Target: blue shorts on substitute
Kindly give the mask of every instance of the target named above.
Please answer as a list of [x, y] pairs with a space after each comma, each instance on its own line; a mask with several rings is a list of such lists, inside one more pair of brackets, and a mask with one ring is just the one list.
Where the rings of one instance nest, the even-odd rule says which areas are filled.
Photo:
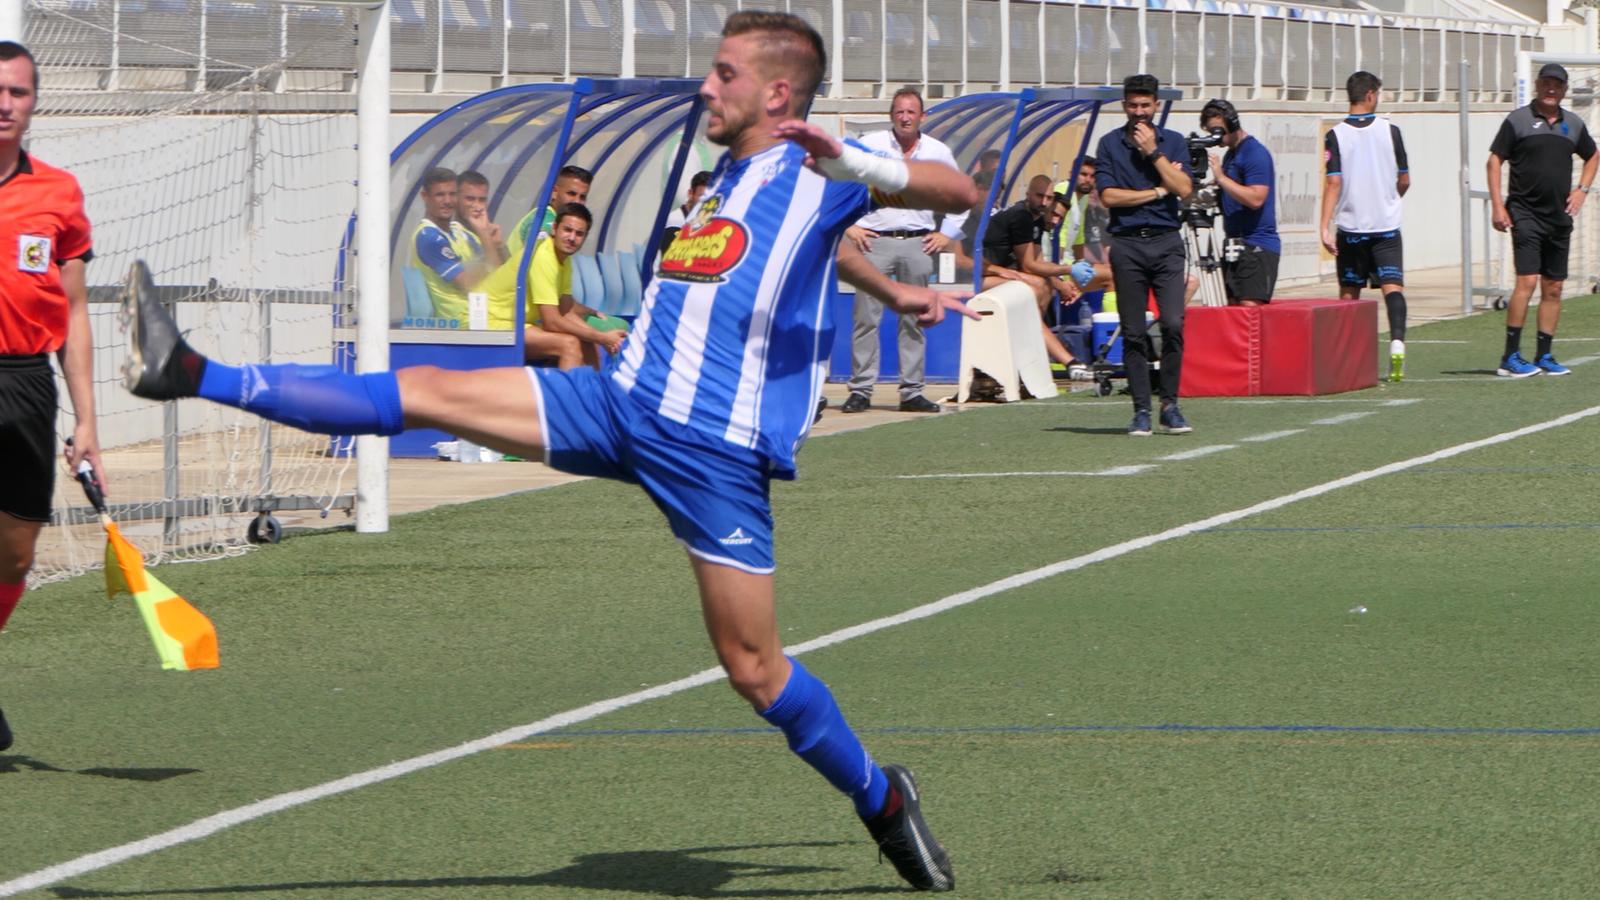
[[587, 366], [566, 371], [544, 368], [528, 368], [538, 404], [547, 465], [563, 472], [638, 483], [666, 516], [673, 534], [695, 557], [760, 575], [774, 571], [768, 468], [766, 457], [638, 408], [607, 376]]

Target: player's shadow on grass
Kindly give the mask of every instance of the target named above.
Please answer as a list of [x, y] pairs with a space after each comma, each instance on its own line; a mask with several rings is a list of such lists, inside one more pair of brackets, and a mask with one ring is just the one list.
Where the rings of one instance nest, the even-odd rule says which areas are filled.
[[844, 841], [697, 847], [688, 849], [584, 854], [565, 867], [534, 875], [497, 875], [233, 885], [130, 891], [102, 891], [62, 886], [51, 889], [59, 898], [116, 898], [258, 893], [272, 895], [304, 890], [385, 890], [502, 887], [516, 888], [561, 887], [586, 889], [613, 894], [621, 893], [706, 898], [733, 898], [904, 893], [892, 868], [883, 868], [884, 885], [826, 889], [758, 887], [728, 887], [734, 882], [761, 878], [802, 876], [839, 870], [826, 866], [793, 865], [715, 858], [705, 854], [729, 854], [785, 848], [846, 846]]
[[193, 768], [130, 768], [96, 767], [76, 770], [64, 769], [31, 757], [18, 755], [10, 756], [0, 755], [0, 776], [26, 771], [51, 774], [74, 774], [96, 776], [129, 781], [158, 782], [201, 771]]
[[1453, 376], [1493, 376], [1497, 375], [1497, 370], [1484, 368], [1477, 369], [1455, 370], [1442, 370], [1439, 374]]

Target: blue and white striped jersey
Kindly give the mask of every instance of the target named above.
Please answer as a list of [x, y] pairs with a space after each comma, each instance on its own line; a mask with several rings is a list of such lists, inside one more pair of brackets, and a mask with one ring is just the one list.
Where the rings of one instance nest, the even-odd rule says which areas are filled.
[[836, 246], [845, 228], [873, 208], [868, 189], [859, 183], [831, 181], [804, 167], [805, 150], [785, 141], [741, 161], [722, 155], [703, 200], [664, 254], [611, 378], [638, 404], [663, 417], [766, 456], [776, 477], [793, 477], [796, 453], [808, 432], [825, 378], [833, 331], [827, 305], [834, 279]]

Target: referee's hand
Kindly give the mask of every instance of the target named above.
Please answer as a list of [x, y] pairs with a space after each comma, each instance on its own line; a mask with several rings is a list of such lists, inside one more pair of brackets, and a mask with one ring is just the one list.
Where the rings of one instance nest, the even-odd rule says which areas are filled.
[[1497, 204], [1492, 213], [1492, 224], [1495, 229], [1502, 232], [1508, 231], [1512, 226], [1512, 222], [1507, 209], [1503, 204]]

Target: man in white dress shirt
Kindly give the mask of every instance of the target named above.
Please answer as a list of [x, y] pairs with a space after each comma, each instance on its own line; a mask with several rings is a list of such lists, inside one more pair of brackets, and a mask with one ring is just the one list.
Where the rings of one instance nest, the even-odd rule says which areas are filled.
[[[902, 283], [926, 287], [933, 274], [933, 256], [959, 242], [967, 213], [946, 215], [937, 231], [932, 211], [880, 208], [845, 231], [845, 239], [854, 243], [881, 272]], [[896, 159], [936, 161], [960, 169], [947, 145], [920, 132], [925, 110], [920, 92], [908, 87], [895, 92], [891, 106], [892, 129], [861, 137], [861, 144], [877, 155]], [[850, 393], [841, 409], [845, 414], [868, 410], [879, 369], [879, 329], [885, 305], [867, 292], [857, 291], [852, 334], [852, 375], [848, 385]], [[941, 407], [924, 396], [925, 335], [914, 316], [897, 314], [901, 412], [939, 412]]]

